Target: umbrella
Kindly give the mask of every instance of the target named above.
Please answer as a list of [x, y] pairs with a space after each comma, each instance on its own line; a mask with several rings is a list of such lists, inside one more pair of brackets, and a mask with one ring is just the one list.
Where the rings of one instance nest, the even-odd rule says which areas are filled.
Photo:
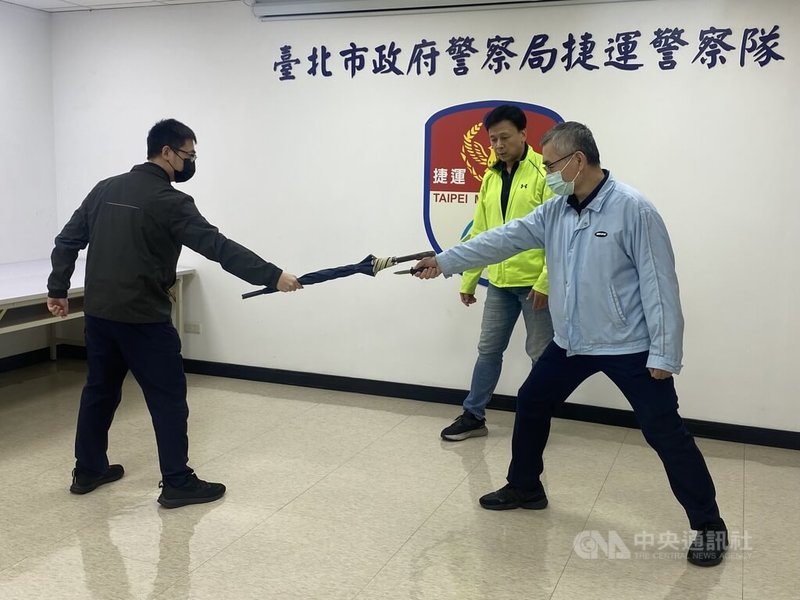
[[[369, 255], [357, 263], [316, 271], [301, 276], [297, 279], [304, 286], [360, 273], [374, 277], [379, 271], [403, 262], [417, 260], [435, 255], [434, 251], [427, 251], [398, 257], [378, 258], [373, 255]], [[277, 292], [277, 288], [265, 287], [263, 289], [243, 294], [241, 298], [246, 299], [259, 295]]]

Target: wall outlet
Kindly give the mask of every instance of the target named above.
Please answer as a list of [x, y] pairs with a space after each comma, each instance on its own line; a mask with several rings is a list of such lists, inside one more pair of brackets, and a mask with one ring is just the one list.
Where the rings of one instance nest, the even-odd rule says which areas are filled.
[[201, 334], [201, 323], [193, 323], [185, 322], [184, 325], [184, 332], [191, 334]]

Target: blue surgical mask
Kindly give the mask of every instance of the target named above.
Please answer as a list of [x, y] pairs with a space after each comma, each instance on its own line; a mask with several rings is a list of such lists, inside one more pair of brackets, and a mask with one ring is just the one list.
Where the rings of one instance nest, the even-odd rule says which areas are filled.
[[546, 174], [546, 182], [548, 186], [553, 192], [554, 194], [568, 196], [574, 193], [575, 180], [580, 173], [580, 170], [573, 180], [568, 182], [563, 179], [562, 172], [569, 164], [574, 157], [574, 153], [561, 170], [551, 173]]

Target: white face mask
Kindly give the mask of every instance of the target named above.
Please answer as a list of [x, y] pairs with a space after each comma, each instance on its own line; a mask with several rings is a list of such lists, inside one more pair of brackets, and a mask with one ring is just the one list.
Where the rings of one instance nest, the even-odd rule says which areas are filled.
[[573, 179], [574, 180], [568, 182], [563, 179], [562, 172], [570, 163], [575, 154], [573, 154], [561, 170], [551, 173], [546, 174], [546, 182], [549, 188], [557, 195], [563, 195], [567, 196], [574, 193], [574, 189], [575, 181], [580, 173], [580, 170]]

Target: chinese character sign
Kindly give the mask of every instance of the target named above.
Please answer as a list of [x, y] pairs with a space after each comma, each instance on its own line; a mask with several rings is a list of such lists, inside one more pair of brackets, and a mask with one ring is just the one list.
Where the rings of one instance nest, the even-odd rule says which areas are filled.
[[559, 68], [566, 72], [598, 71], [602, 69], [629, 72], [648, 69], [670, 71], [679, 68], [693, 68], [705, 71], [723, 68], [765, 68], [785, 59], [780, 51], [781, 33], [779, 25], [746, 27], [742, 30], [711, 25], [693, 33], [673, 22], [654, 29], [628, 29], [611, 33], [575, 30], [558, 40], [543, 31], [531, 31], [522, 36], [496, 35], [480, 40], [466, 32], [454, 32], [437, 40], [424, 37], [408, 41], [386, 40], [374, 47], [351, 40], [346, 47], [335, 49], [321, 43], [310, 48], [296, 49], [288, 42], [278, 47], [273, 69], [281, 82], [290, 82], [298, 78], [295, 72], [316, 78], [380, 76], [430, 78], [444, 74], [460, 77], [483, 71], [501, 77], [508, 73], [522, 70], [544, 74]]

